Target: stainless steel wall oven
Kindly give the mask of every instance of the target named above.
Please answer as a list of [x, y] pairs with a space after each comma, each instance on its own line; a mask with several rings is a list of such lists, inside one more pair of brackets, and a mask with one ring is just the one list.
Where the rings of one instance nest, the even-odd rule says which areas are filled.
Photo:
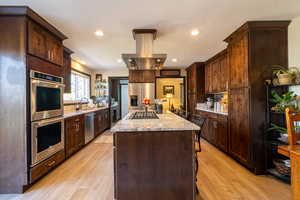
[[31, 121], [46, 119], [63, 115], [63, 99], [64, 89], [63, 78], [50, 75], [42, 73], [35, 71], [31, 71], [30, 76], [31, 74]]
[[56, 118], [38, 121], [32, 122], [31, 127], [31, 166], [33, 166], [46, 159], [57, 152], [63, 149], [64, 149], [64, 121], [63, 117], [58, 117], [60, 118]]
[[33, 166], [48, 158], [54, 154], [64, 149], [64, 120], [63, 116], [64, 110], [63, 99], [64, 89], [63, 78], [39, 72], [35, 71], [30, 71], [30, 82], [31, 90], [30, 88], [31, 116], [31, 166]]

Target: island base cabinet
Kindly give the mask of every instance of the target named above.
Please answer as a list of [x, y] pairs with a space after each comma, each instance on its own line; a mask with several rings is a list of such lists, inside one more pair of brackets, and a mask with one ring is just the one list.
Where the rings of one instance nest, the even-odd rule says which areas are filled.
[[170, 132], [120, 132], [114, 133], [114, 155], [115, 199], [120, 200], [165, 200], [169, 199], [176, 200], [194, 200], [195, 194], [194, 149], [194, 133], [191, 131], [174, 131]]

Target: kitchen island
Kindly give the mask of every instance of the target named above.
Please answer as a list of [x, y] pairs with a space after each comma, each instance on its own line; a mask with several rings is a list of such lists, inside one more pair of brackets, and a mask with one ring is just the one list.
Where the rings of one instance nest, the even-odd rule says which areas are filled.
[[195, 168], [194, 137], [195, 131], [201, 129], [196, 125], [172, 113], [160, 114], [157, 115], [158, 118], [146, 119], [141, 118], [137, 119], [131, 119], [133, 113], [129, 113], [126, 117], [117, 123], [111, 130], [114, 135], [114, 165], [115, 187], [115, 199], [124, 200], [164, 200], [168, 199], [177, 200], [191, 200], [195, 199]]

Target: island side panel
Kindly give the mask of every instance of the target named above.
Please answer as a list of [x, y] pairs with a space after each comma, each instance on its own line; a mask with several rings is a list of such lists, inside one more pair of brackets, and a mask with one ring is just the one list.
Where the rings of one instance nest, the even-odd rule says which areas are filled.
[[166, 132], [118, 132], [114, 134], [115, 156], [114, 160], [115, 170], [115, 199], [120, 200], [164, 200], [168, 199], [177, 200], [193, 200], [195, 191], [194, 158], [194, 135], [193, 131], [170, 131]]

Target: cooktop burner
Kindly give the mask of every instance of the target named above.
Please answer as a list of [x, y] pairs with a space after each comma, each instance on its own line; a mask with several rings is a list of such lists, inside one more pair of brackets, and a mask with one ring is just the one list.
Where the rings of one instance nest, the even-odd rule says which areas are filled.
[[136, 112], [131, 114], [128, 118], [129, 119], [159, 119], [157, 115], [154, 111], [150, 111], [146, 112], [142, 111], [138, 111]]

